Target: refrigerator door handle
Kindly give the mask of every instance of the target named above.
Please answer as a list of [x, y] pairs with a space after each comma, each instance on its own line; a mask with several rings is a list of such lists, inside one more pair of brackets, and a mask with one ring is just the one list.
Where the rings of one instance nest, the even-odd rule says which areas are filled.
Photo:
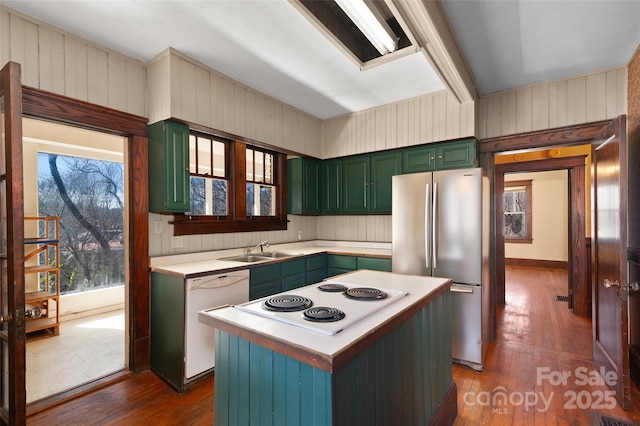
[[426, 268], [430, 268], [431, 258], [431, 253], [429, 237], [429, 221], [430, 201], [431, 201], [430, 194], [430, 188], [428, 182], [425, 187], [426, 194], [425, 192], [424, 227], [425, 261]]
[[432, 215], [432, 259], [433, 269], [437, 268], [437, 184], [435, 181], [433, 184], [433, 192]]

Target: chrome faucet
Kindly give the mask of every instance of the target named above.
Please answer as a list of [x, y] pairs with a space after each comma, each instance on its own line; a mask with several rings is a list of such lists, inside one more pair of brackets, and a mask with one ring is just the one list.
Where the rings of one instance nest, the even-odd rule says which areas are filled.
[[249, 255], [253, 252], [251, 251], [259, 247], [260, 249], [260, 253], [264, 253], [264, 247], [269, 247], [269, 245], [268, 241], [265, 240], [265, 241], [259, 243], [254, 246], [250, 247], [247, 248], [247, 254]]

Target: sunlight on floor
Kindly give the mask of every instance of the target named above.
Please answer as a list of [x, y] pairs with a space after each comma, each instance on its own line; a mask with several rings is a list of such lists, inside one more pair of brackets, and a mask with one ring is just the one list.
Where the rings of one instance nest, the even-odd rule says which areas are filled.
[[125, 368], [125, 357], [124, 314], [122, 310], [61, 323], [59, 335], [29, 342], [26, 346], [26, 397], [28, 403], [80, 385]]

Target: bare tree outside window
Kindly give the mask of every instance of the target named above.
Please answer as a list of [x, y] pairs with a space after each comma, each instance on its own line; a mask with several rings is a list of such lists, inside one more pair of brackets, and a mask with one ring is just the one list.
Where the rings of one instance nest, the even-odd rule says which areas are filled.
[[504, 237], [506, 242], [512, 243], [516, 242], [525, 243], [532, 243], [532, 201], [531, 180], [525, 181], [512, 181], [504, 183], [503, 205], [504, 213]]
[[80, 158], [53, 154], [39, 153], [38, 158], [38, 209], [41, 216], [60, 216], [60, 269], [61, 293], [68, 293], [124, 284], [124, 225], [123, 206], [124, 176], [122, 163]]

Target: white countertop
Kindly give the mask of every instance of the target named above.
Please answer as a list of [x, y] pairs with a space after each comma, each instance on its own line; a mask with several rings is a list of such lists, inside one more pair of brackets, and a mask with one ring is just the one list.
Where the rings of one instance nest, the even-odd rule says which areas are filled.
[[[207, 273], [213, 273], [241, 269], [268, 263], [293, 259], [291, 258], [279, 259], [250, 263], [225, 260], [223, 258], [245, 254], [246, 249], [231, 249], [215, 251], [195, 253], [151, 258], [151, 271], [186, 277]], [[312, 241], [272, 245], [265, 251], [272, 251], [281, 252], [298, 256], [303, 256], [325, 252], [340, 253], [348, 255], [391, 256], [391, 243], [383, 243], [353, 242], [316, 240]]]
[[[379, 338], [376, 334], [381, 334], [385, 325], [409, 310], [418, 310], [432, 299], [450, 286], [451, 282], [448, 278], [403, 275], [378, 271], [362, 270], [332, 278], [326, 282], [338, 281], [347, 284], [394, 289], [406, 292], [408, 295], [378, 312], [333, 336], [325, 335], [315, 331], [261, 317], [229, 306], [211, 309], [199, 312], [199, 321], [206, 324], [257, 343], [328, 371], [334, 371], [335, 359], [354, 356]], [[354, 352], [352, 346], [364, 344], [362, 348]], [[343, 365], [346, 359], [342, 359], [338, 362]]]

